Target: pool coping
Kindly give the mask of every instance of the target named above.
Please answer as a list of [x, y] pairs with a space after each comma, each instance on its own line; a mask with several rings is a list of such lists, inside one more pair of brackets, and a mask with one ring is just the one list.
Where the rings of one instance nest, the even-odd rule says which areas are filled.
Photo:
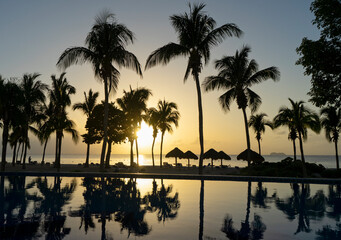
[[263, 182], [293, 183], [302, 183], [325, 184], [341, 184], [341, 178], [330, 179], [324, 178], [305, 178], [283, 177], [276, 177], [254, 176], [247, 176], [225, 175], [209, 175], [187, 174], [174, 174], [152, 173], [125, 173], [91, 172], [37, 172], [0, 172], [0, 176], [44, 176], [48, 177], [52, 176], [69, 177], [105, 177], [128, 178], [144, 178], [167, 179], [190, 180], [199, 180], [222, 181], [240, 181]]

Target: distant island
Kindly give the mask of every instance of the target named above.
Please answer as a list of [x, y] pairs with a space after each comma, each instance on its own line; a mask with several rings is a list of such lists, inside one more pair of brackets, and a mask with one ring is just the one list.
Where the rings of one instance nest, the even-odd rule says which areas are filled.
[[273, 152], [269, 154], [272, 156], [286, 156], [286, 154], [281, 152]]

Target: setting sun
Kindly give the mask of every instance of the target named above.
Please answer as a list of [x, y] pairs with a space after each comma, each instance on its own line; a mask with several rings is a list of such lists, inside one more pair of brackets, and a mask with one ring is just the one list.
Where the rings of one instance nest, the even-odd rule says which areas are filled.
[[138, 141], [139, 146], [143, 147], [147, 146], [151, 146], [153, 139], [153, 131], [152, 127], [148, 126], [144, 121], [142, 121], [140, 131], [139, 129], [137, 133]]

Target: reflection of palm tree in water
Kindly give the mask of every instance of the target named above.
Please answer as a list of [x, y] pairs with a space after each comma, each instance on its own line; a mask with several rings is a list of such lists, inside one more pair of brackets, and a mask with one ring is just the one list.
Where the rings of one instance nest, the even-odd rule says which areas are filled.
[[291, 185], [293, 192], [292, 196], [286, 199], [276, 198], [276, 207], [288, 216], [286, 217], [291, 221], [295, 219], [298, 214], [298, 226], [295, 234], [298, 234], [300, 232], [310, 232], [310, 219], [319, 220], [324, 217], [326, 198], [323, 193], [323, 191], [317, 191], [313, 197], [310, 196], [310, 189], [309, 184], [301, 184], [301, 190], [299, 184], [293, 183]]
[[251, 200], [253, 204], [254, 207], [257, 207], [266, 209], [271, 208], [266, 204], [270, 202], [274, 197], [275, 196], [269, 197], [268, 196], [267, 188], [264, 188], [262, 182], [258, 182], [258, 184], [255, 192], [252, 196], [251, 194]]
[[153, 212], [157, 211], [157, 218], [159, 222], [161, 221], [166, 222], [164, 221], [170, 219], [174, 219], [176, 218], [178, 213], [178, 209], [180, 208], [180, 204], [178, 196], [178, 192], [175, 193], [174, 196], [168, 196], [170, 195], [172, 191], [172, 187], [171, 185], [166, 187], [163, 183], [163, 180], [161, 180], [161, 187], [159, 190], [155, 180], [153, 180], [153, 184], [152, 193], [148, 194], [145, 198], [147, 204], [147, 208], [148, 210]]
[[201, 240], [203, 239], [203, 235], [204, 219], [204, 180], [201, 180], [200, 197], [200, 210], [199, 221], [200, 219], [199, 228], [199, 240]]
[[327, 201], [327, 203], [331, 210], [327, 211], [328, 218], [329, 217], [334, 219], [338, 222], [340, 221], [341, 211], [341, 185], [337, 184], [339, 185], [329, 185], [329, 191]]

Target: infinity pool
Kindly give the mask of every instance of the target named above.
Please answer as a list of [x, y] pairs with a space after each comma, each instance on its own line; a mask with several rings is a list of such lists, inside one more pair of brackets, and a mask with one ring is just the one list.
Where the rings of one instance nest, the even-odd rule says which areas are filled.
[[204, 239], [208, 240], [243, 239], [341, 239], [341, 185], [300, 184], [222, 181], [130, 179], [104, 178], [34, 177], [13, 176], [0, 178], [0, 239], [141, 239]]

